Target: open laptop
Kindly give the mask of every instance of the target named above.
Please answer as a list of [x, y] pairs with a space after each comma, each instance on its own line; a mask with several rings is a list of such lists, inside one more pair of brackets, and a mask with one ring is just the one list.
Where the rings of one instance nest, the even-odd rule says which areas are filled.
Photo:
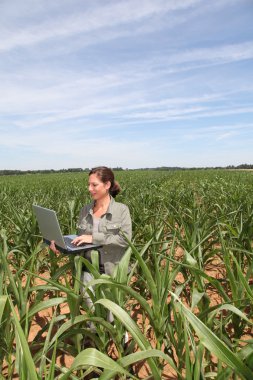
[[52, 240], [56, 241], [55, 242], [56, 248], [60, 251], [64, 253], [79, 253], [84, 252], [88, 250], [97, 249], [101, 247], [101, 245], [95, 244], [83, 244], [79, 246], [75, 246], [71, 241], [78, 235], [67, 235], [63, 236], [58, 220], [57, 216], [55, 211], [50, 209], [45, 208], [38, 205], [32, 205], [35, 214], [38, 222], [39, 227], [43, 237], [43, 241], [50, 246]]

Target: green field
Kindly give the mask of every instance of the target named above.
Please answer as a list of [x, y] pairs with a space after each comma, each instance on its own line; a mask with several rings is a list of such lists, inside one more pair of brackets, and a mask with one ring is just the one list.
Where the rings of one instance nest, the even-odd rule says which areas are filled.
[[[56, 256], [43, 246], [31, 205], [35, 203], [56, 210], [64, 233], [74, 233], [79, 211], [83, 204], [89, 202], [87, 187], [88, 173], [40, 174], [0, 177], [0, 379], [89, 379], [88, 374], [95, 371], [102, 379], [184, 379], [188, 380], [213, 379], [253, 379], [253, 336], [252, 332], [253, 314], [253, 243], [253, 172], [216, 170], [148, 171], [119, 171], [114, 174], [123, 188], [117, 200], [129, 206], [133, 222], [133, 241], [113, 278], [99, 273], [95, 254], [90, 270], [94, 275], [96, 288], [95, 295], [91, 294], [96, 305], [93, 313], [87, 309], [80, 294], [79, 276], [84, 258], [78, 257]], [[92, 348], [82, 347], [82, 336], [89, 336]], [[113, 324], [107, 322], [108, 309], [116, 316]], [[88, 327], [91, 320], [97, 328], [93, 333]], [[122, 338], [127, 330], [130, 338], [126, 344]], [[127, 273], [126, 269], [130, 262], [131, 270]]]

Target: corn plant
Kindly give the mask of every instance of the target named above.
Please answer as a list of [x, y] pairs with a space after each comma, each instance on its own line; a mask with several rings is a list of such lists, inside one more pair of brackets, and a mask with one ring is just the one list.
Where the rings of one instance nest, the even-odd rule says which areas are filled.
[[[253, 178], [251, 172], [233, 172], [219, 170], [209, 171], [127, 171], [117, 172], [117, 177], [123, 189], [117, 200], [129, 205], [133, 221], [133, 238], [123, 259], [112, 276], [100, 275], [95, 251], [91, 263], [81, 257], [56, 256], [43, 245], [31, 205], [36, 203], [56, 210], [64, 233], [75, 232], [80, 207], [89, 201], [87, 189], [87, 174], [73, 173], [0, 177], [0, 379], [41, 379], [45, 380], [90, 378], [94, 372], [102, 379], [164, 379], [169, 376], [175, 379], [253, 379], [252, 303], [253, 299], [252, 280], [252, 235], [253, 229], [252, 186]], [[84, 263], [95, 278], [87, 286], [86, 291], [91, 284], [95, 290], [89, 294], [94, 304], [94, 309], [88, 309], [82, 296], [80, 274]], [[34, 325], [43, 315], [43, 322], [31, 340]], [[59, 358], [66, 356], [72, 359], [72, 365], [59, 364]], [[83, 348], [83, 337], [89, 338], [92, 347]], [[115, 316], [112, 322], [107, 321], [108, 311]], [[146, 372], [139, 372], [140, 363], [145, 364]], [[127, 344], [123, 338], [127, 332], [130, 338]]]

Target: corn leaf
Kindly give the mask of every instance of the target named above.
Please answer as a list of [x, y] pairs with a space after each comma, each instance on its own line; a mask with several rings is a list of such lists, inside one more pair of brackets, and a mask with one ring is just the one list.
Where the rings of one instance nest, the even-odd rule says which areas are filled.
[[203, 322], [196, 317], [189, 309], [185, 307], [175, 294], [171, 292], [172, 295], [176, 298], [179, 303], [181, 311], [190, 323], [198, 336], [202, 344], [219, 359], [233, 369], [234, 371], [245, 379], [252, 380], [253, 376], [253, 372], [239, 359], [238, 355], [234, 354], [210, 329], [205, 326]]

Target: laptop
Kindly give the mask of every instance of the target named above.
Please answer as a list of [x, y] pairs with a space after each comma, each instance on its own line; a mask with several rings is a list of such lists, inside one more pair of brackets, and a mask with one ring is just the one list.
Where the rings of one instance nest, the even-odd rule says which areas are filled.
[[102, 245], [85, 243], [77, 247], [71, 241], [78, 235], [67, 235], [63, 236], [58, 220], [57, 216], [55, 211], [47, 208], [42, 207], [38, 205], [32, 205], [34, 213], [35, 213], [41, 233], [43, 237], [43, 241], [50, 246], [52, 240], [54, 240], [56, 247], [60, 252], [65, 253], [79, 253], [94, 249], [99, 249]]

